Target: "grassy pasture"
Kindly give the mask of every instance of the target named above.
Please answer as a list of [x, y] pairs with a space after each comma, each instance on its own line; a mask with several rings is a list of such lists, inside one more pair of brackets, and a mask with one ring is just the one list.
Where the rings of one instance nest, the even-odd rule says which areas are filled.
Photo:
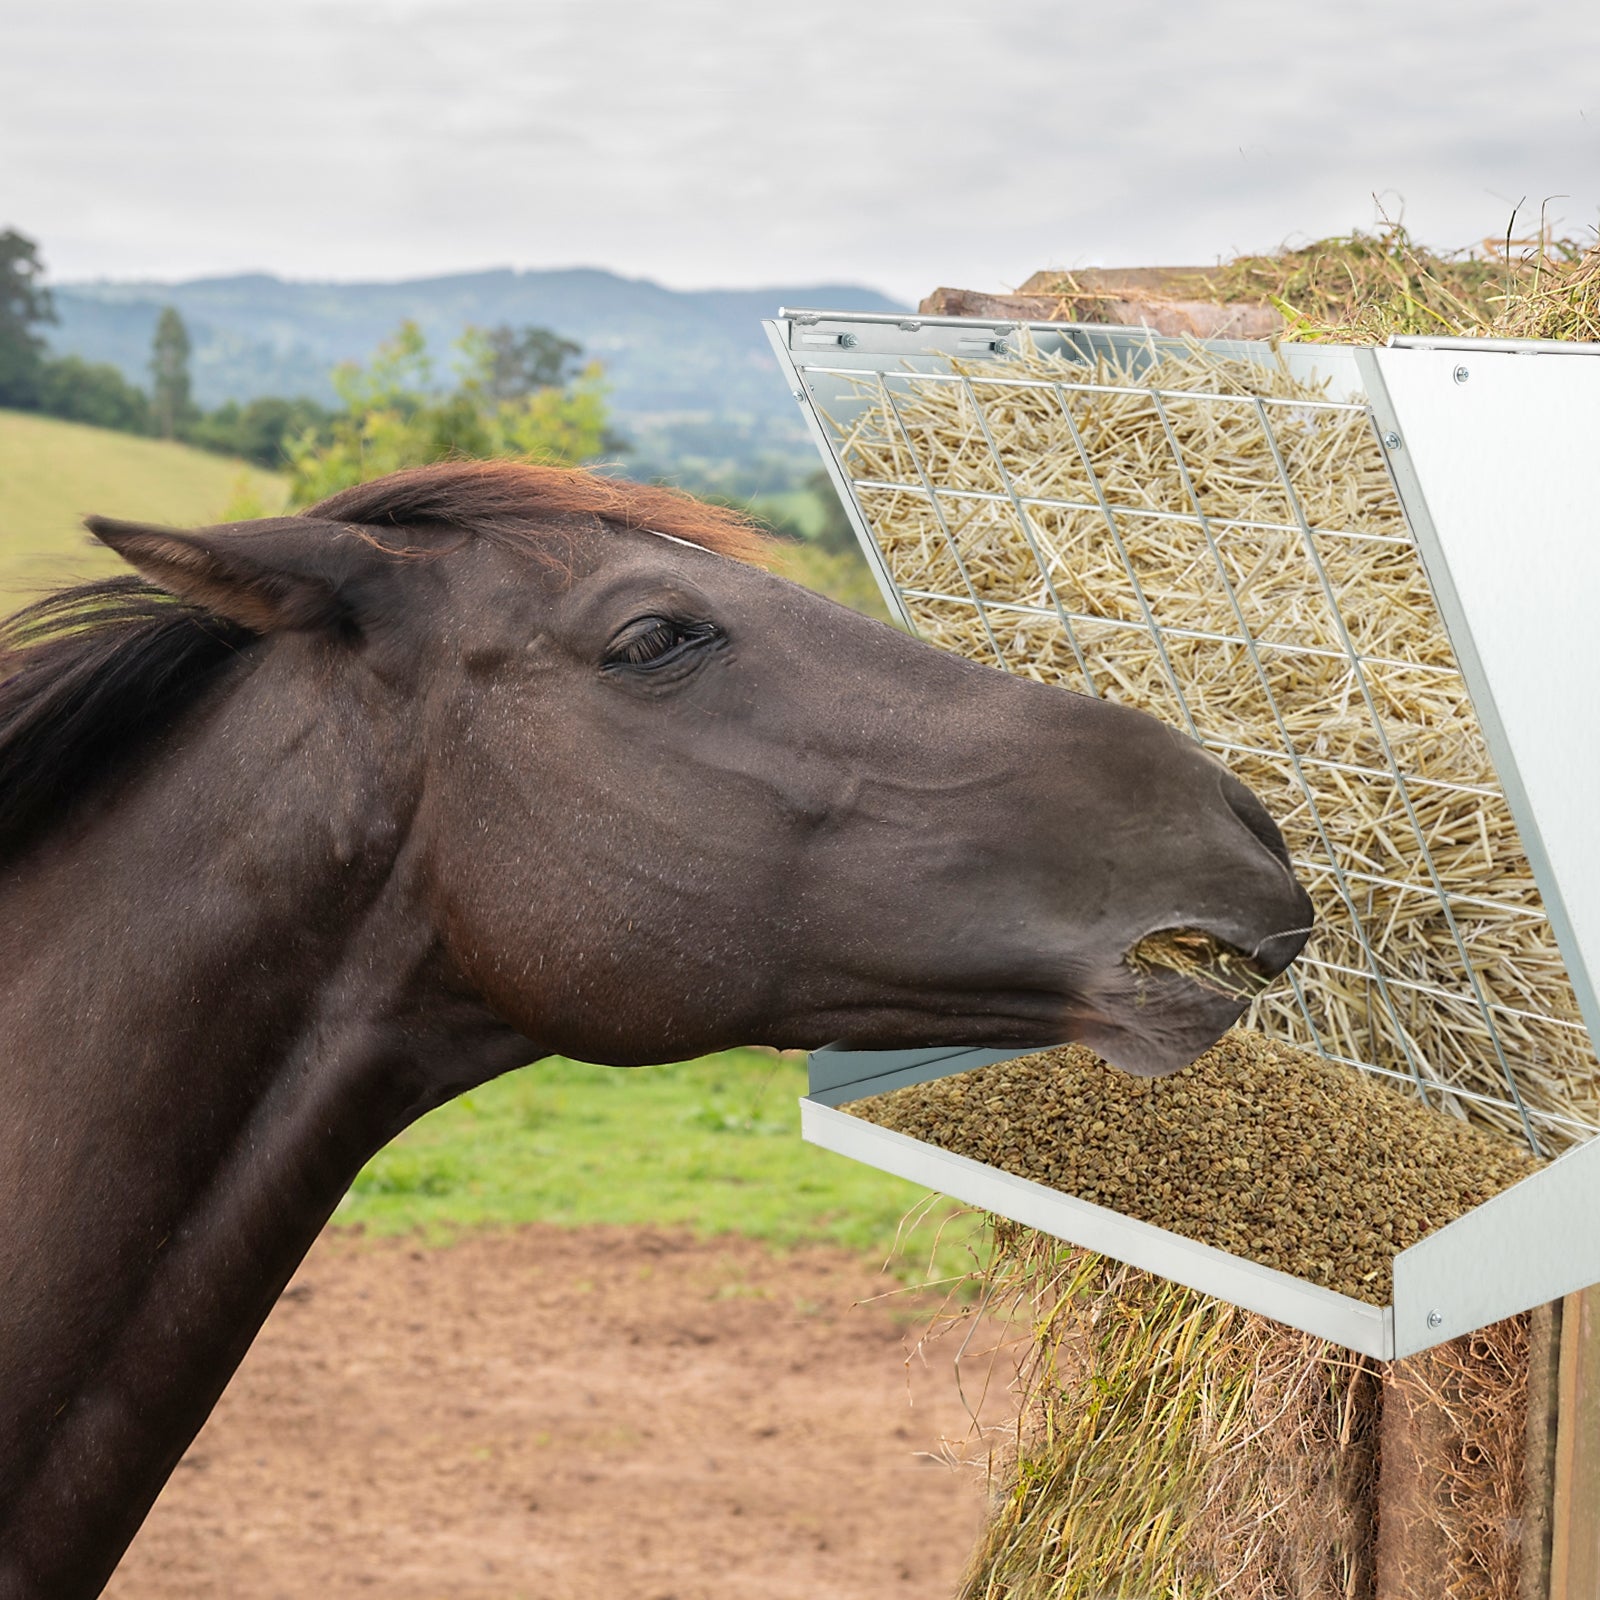
[[[403, 1134], [362, 1172], [334, 1221], [384, 1234], [414, 1230], [436, 1241], [462, 1229], [532, 1220], [683, 1226], [704, 1234], [733, 1231], [781, 1244], [824, 1239], [881, 1259], [889, 1253], [902, 1217], [928, 1198], [915, 1187], [801, 1143], [796, 1099], [805, 1088], [803, 1060], [755, 1050], [736, 1050], [697, 1061], [624, 1072], [557, 1059], [525, 1068], [440, 1109]], [[245, 464], [178, 445], [0, 410], [0, 614], [69, 578], [115, 571], [120, 564], [80, 528], [85, 511], [188, 525], [276, 511], [285, 503], [285, 480]], [[801, 546], [788, 564], [791, 576], [868, 609], [879, 604], [863, 565]], [[939, 1201], [936, 1219], [919, 1227], [899, 1263], [901, 1276], [918, 1276], [953, 1205]], [[946, 1229], [937, 1252], [940, 1272], [964, 1271], [971, 1218]]]
[[18, 412], [0, 411], [0, 614], [68, 580], [114, 573], [121, 564], [82, 530], [82, 518], [87, 512], [191, 527], [237, 515], [273, 514], [285, 505], [286, 480], [251, 465], [167, 441], [144, 438]]
[[[783, 1245], [823, 1240], [887, 1260], [904, 1221], [930, 1198], [916, 1187], [800, 1142], [797, 1098], [805, 1089], [804, 1057], [747, 1048], [673, 1065], [620, 1070], [553, 1058], [512, 1073], [443, 1107], [407, 1130], [372, 1161], [358, 1178], [334, 1220], [382, 1234], [415, 1230], [436, 1239], [458, 1228], [532, 1221], [680, 1226], [704, 1235], [733, 1231]], [[960, 1273], [970, 1266], [969, 1247], [977, 1220], [940, 1199], [906, 1236], [896, 1266], [902, 1275]]]

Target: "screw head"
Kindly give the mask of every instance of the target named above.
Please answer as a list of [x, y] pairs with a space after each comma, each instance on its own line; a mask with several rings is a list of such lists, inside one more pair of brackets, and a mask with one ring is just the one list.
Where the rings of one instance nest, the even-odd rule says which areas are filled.
[[1402, 443], [1401, 436], [1395, 430], [1389, 430], [1383, 434], [1382, 441], [1386, 448], [1392, 451], [1400, 450]]
[[1439, 1309], [1434, 1309], [1429, 1311], [1427, 1318], [1427, 1323], [1430, 1328], [1436, 1328], [1442, 1325], [1444, 1318], [1443, 1314]]
[[1454, 382], [1458, 384], [1463, 384], [1468, 381], [1470, 375], [1469, 370], [1465, 365], [1457, 365], [1454, 369], [1452, 374]]
[[849, 332], [845, 332], [840, 335], [838, 340], [839, 344], [842, 348], [853, 348], [857, 346], [858, 342], [858, 336]]

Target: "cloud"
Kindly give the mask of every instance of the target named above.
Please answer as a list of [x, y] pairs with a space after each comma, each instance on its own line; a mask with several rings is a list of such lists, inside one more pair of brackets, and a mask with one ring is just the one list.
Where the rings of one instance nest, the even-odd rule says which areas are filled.
[[1600, 7], [1351, 1], [1313, 8], [1230, 0], [1186, 8], [1145, 0], [1098, 8], [1001, 0], [979, 12], [952, 0], [755, 7], [711, 0], [648, 8], [602, 0], [550, 0], [536, 7], [477, 0], [280, 0], [270, 8], [59, 0], [11, 24], [0, 64], [0, 145], [13, 223], [41, 240], [55, 276], [185, 275], [262, 267], [296, 277], [396, 277], [485, 266], [599, 264], [685, 286], [853, 278], [913, 296], [942, 281], [999, 287], [1045, 264], [1198, 260], [1372, 222], [1374, 191], [1403, 197], [1408, 222], [1433, 243], [1453, 246], [1502, 230], [1512, 203], [1559, 195], [1555, 213], [1577, 228], [1600, 214], [1600, 97], [1589, 70], [1600, 51]]

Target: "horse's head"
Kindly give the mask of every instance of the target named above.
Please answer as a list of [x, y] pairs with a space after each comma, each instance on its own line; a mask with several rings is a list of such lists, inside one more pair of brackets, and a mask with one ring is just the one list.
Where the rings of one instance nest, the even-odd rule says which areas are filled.
[[184, 535], [100, 522], [95, 531], [154, 581], [266, 637], [262, 649], [309, 662], [308, 694], [359, 696], [406, 791], [403, 856], [418, 917], [428, 920], [453, 980], [539, 1048], [622, 1065], [669, 1059], [737, 1043], [895, 1045], [1085, 1041], [1121, 1067], [1156, 1074], [1189, 1062], [1239, 1015], [1241, 1001], [1181, 977], [1137, 982], [1124, 957], [1146, 934], [1177, 927], [1202, 929], [1276, 974], [1300, 951], [1312, 918], [1275, 826], [1249, 792], [1192, 742], [1145, 715], [939, 653], [750, 564], [734, 521], [662, 491], [629, 490], [577, 474], [503, 466], [433, 468], [346, 493], [303, 516]]

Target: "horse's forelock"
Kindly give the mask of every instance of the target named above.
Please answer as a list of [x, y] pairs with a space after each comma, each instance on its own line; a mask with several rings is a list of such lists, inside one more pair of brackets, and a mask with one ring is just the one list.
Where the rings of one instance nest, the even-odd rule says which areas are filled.
[[604, 478], [580, 469], [514, 461], [452, 461], [407, 470], [339, 492], [307, 509], [305, 516], [378, 528], [450, 527], [505, 543], [538, 546], [550, 526], [576, 517], [593, 518], [618, 527], [653, 531], [737, 560], [765, 566], [771, 559], [774, 541], [748, 518], [733, 510], [707, 504], [673, 489]]

